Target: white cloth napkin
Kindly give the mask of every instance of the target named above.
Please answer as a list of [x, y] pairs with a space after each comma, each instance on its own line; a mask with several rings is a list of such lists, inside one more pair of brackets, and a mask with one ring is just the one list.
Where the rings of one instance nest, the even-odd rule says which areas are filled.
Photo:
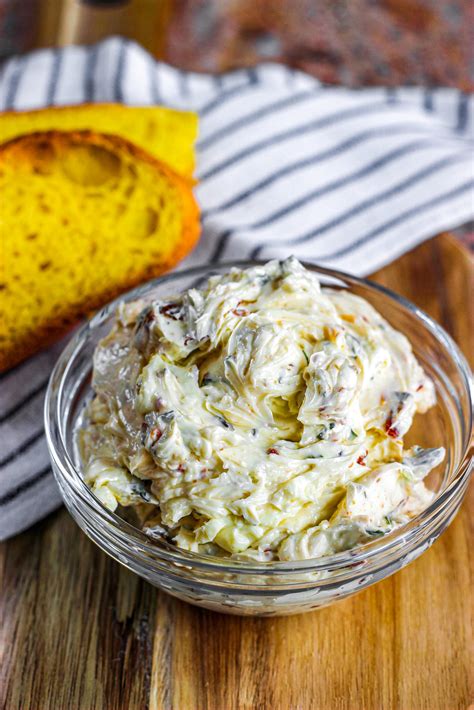
[[[312, 77], [273, 63], [215, 76], [184, 72], [157, 61], [136, 44], [118, 37], [93, 46], [38, 51], [6, 61], [0, 79], [0, 109], [25, 109], [90, 101], [113, 101], [136, 105], [160, 104], [199, 111], [200, 120], [196, 193], [202, 208], [203, 235], [195, 251], [182, 265], [246, 258], [298, 257], [365, 276], [428, 237], [471, 220], [474, 215], [474, 172], [473, 159], [474, 97], [449, 89], [402, 88], [398, 89], [371, 88], [357, 91], [325, 86]], [[43, 434], [43, 401], [49, 373], [61, 346], [53, 347], [0, 377], [0, 540], [21, 531], [59, 505], [60, 500], [50, 469]]]

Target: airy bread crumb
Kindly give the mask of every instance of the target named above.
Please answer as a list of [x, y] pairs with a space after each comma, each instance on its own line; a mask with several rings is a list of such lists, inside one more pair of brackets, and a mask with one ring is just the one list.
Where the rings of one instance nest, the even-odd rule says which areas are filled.
[[192, 193], [192, 181], [177, 174], [173, 170], [123, 138], [85, 131], [65, 132], [52, 131], [22, 136], [0, 146], [0, 167], [2, 263], [0, 281], [0, 370], [5, 370], [54, 340], [82, 317], [130, 287], [170, 269], [193, 248], [199, 236], [199, 211]]

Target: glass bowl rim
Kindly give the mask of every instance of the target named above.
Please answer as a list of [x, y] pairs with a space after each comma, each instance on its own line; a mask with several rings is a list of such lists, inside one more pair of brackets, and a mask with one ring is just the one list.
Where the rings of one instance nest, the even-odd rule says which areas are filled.
[[65, 347], [57, 360], [50, 377], [45, 398], [44, 417], [46, 438], [55, 477], [61, 471], [61, 477], [99, 521], [111, 527], [118, 538], [129, 542], [133, 540], [134, 550], [145, 554], [148, 560], [152, 557], [160, 560], [212, 571], [243, 574], [284, 574], [336, 570], [370, 561], [394, 550], [399, 543], [408, 544], [434, 519], [467, 483], [474, 460], [469, 453], [473, 422], [474, 385], [470, 368], [460, 349], [443, 327], [412, 302], [388, 288], [371, 280], [309, 262], [301, 261], [306, 268], [323, 276], [368, 288], [387, 297], [417, 320], [446, 348], [460, 375], [469, 405], [469, 413], [465, 425], [461, 456], [451, 481], [421, 513], [383, 538], [365, 544], [359, 547], [319, 558], [286, 562], [281, 561], [259, 562], [220, 558], [187, 551], [163, 540], [163, 547], [156, 546], [148, 535], [106, 508], [86, 485], [68, 450], [59, 418], [59, 404], [71, 364], [90, 333], [112, 315], [121, 302], [135, 300], [158, 286], [183, 278], [211, 275], [215, 268], [219, 271], [265, 265], [269, 260], [235, 260], [213, 264], [203, 264], [186, 269], [179, 269], [143, 283], [125, 292], [105, 305], [85, 323], [81, 326]]

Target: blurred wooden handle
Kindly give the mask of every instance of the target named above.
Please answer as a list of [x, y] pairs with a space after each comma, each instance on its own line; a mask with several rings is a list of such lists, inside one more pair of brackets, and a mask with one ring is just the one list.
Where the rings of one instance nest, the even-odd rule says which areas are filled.
[[111, 35], [121, 35], [137, 41], [146, 49], [159, 58], [165, 57], [166, 34], [173, 8], [173, 0], [49, 0], [42, 5], [38, 46], [81, 44], [91, 44]]
[[127, 26], [127, 18], [131, 0], [112, 0], [112, 2], [84, 2], [80, 0], [65, 0], [62, 10], [57, 42], [61, 46], [72, 44], [91, 44], [107, 36], [118, 34], [123, 34]]

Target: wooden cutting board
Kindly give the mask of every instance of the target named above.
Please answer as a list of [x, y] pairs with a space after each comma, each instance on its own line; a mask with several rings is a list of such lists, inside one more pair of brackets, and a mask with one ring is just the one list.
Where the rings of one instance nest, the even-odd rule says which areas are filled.
[[[300, 616], [263, 619], [226, 616], [195, 608], [165, 595], [117, 565], [90, 542], [63, 509], [1, 547], [2, 564], [0, 642], [1, 706], [13, 710], [146, 710], [225, 710], [238, 709], [359, 710], [464, 710], [472, 701], [470, 664], [471, 590], [469, 551], [474, 539], [468, 522], [474, 515], [473, 486], [456, 520], [428, 552], [398, 574], [337, 605]], [[411, 299], [442, 323], [467, 354], [473, 356], [473, 270], [469, 255], [452, 236], [443, 235], [425, 244], [374, 275], [375, 279]]]

